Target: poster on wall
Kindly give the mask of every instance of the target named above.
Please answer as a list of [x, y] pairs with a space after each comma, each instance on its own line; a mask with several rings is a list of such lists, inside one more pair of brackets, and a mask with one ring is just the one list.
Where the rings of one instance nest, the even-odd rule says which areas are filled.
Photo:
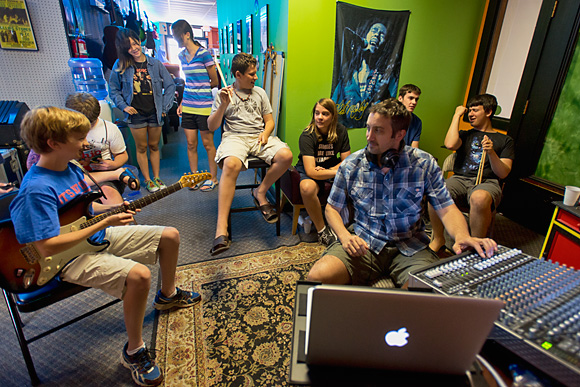
[[246, 44], [246, 53], [252, 54], [253, 50], [252, 41], [252, 30], [253, 32], [252, 23], [252, 15], [250, 14], [246, 16], [246, 37], [247, 35]]
[[26, 3], [25, 0], [5, 0], [0, 2], [0, 47], [4, 49], [21, 50], [32, 50], [37, 51], [38, 49]]
[[242, 20], [238, 20], [236, 24], [236, 44], [237, 48], [236, 53], [241, 53], [242, 51]]
[[268, 46], [268, 6], [266, 3], [260, 10], [260, 52], [263, 53], [267, 50]]
[[218, 30], [219, 44], [219, 53], [222, 54], [223, 52], [223, 33], [222, 29], [220, 29]]
[[228, 28], [226, 25], [223, 29], [222, 27], [222, 42], [223, 46], [224, 54], [227, 54], [228, 52]]
[[348, 128], [362, 128], [366, 126], [366, 110], [376, 102], [392, 97], [396, 97], [404, 44], [410, 11], [388, 11], [365, 8], [345, 3], [338, 2], [337, 7], [333, 79], [331, 92], [332, 98], [336, 103], [340, 122]]

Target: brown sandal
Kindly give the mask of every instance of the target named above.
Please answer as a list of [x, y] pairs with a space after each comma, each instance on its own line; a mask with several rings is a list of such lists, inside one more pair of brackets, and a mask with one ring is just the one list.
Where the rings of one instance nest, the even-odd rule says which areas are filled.
[[227, 235], [222, 235], [214, 239], [212, 248], [210, 250], [210, 254], [213, 256], [221, 253], [229, 249], [231, 244], [231, 241]]
[[273, 205], [269, 203], [262, 205], [260, 205], [258, 200], [254, 195], [254, 190], [252, 189], [251, 193], [254, 203], [255, 207], [260, 211], [265, 221], [271, 224], [276, 223], [278, 220], [278, 215]]

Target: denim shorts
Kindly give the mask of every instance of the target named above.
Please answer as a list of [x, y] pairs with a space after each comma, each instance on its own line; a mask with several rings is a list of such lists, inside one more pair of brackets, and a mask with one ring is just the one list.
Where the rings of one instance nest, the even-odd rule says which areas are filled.
[[163, 125], [163, 118], [161, 124], [157, 120], [157, 116], [156, 111], [148, 115], [143, 115], [139, 113], [133, 115], [129, 115], [128, 121], [127, 123], [130, 128], [136, 128], [134, 129], [149, 127], [159, 127]]

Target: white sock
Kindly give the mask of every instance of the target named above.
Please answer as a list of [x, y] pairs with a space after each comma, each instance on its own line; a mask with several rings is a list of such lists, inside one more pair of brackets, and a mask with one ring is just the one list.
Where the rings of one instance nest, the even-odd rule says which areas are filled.
[[142, 344], [142, 345], [135, 349], [130, 351], [126, 351], [127, 353], [127, 355], [132, 356], [138, 352], [140, 350], [144, 348], [145, 348], [145, 343]]
[[322, 230], [318, 231], [318, 234], [322, 234], [326, 228], [326, 226], [324, 226]]
[[173, 298], [177, 293], [177, 289], [174, 289], [174, 291], [171, 295], [166, 297], [167, 298]]

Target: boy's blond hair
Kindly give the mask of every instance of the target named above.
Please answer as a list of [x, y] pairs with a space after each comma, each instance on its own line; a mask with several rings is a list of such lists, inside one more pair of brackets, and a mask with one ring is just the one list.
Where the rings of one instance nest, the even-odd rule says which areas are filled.
[[47, 153], [51, 152], [51, 148], [47, 143], [49, 139], [62, 143], [66, 143], [70, 135], [77, 134], [87, 134], [91, 128], [90, 123], [86, 116], [81, 113], [68, 109], [63, 109], [55, 107], [38, 107], [27, 112], [20, 124], [21, 136], [28, 146], [35, 152], [39, 154]]

